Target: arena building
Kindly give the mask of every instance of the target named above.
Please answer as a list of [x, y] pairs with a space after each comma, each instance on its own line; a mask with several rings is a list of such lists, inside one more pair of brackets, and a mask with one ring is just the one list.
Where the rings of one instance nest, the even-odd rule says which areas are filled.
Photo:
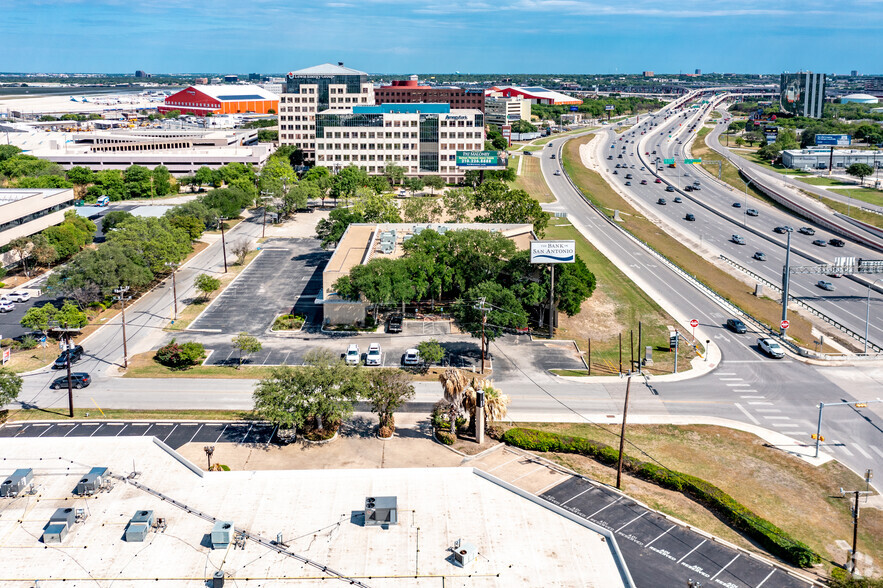
[[520, 87], [514, 86], [498, 87], [494, 86], [485, 91], [486, 96], [492, 96], [513, 97], [520, 96], [532, 103], [550, 105], [573, 105], [577, 106], [582, 104], [582, 100], [574, 97], [540, 87]]
[[193, 85], [166, 98], [163, 106], [158, 107], [158, 112], [165, 113], [177, 110], [184, 114], [191, 114], [199, 116], [222, 114], [253, 113], [258, 114], [268, 114], [270, 110], [278, 113], [280, 97], [256, 85]]

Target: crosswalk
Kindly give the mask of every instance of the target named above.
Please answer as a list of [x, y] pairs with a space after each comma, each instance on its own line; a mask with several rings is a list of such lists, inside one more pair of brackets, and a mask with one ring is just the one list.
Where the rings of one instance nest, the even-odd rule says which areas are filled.
[[[815, 424], [804, 419], [796, 418], [783, 413], [783, 409], [775, 408], [776, 404], [735, 373], [722, 371], [715, 374], [719, 384], [726, 387], [728, 391], [738, 393], [738, 399], [734, 404], [735, 408], [745, 415], [753, 424], [774, 430], [805, 444], [813, 444], [812, 434], [815, 433]], [[828, 452], [854, 458], [857, 453], [868, 460], [875, 461], [883, 456], [883, 449], [870, 444], [865, 446], [855, 443], [846, 443], [838, 440], [824, 439], [823, 446]]]

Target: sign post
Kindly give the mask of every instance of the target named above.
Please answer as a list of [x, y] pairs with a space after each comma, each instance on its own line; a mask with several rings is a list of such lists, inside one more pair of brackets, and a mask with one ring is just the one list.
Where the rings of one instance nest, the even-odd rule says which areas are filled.
[[790, 325], [790, 322], [787, 320], [782, 320], [780, 324], [780, 326], [783, 331], [787, 329]]
[[691, 319], [690, 323], [689, 323], [693, 330], [693, 338], [695, 342], [695, 328], [699, 326], [699, 321], [696, 319]]
[[605, 105], [605, 109], [607, 116], [608, 123], [609, 123], [611, 115], [611, 113], [614, 109], [614, 105]]
[[554, 270], [555, 264], [562, 263], [573, 263], [575, 260], [575, 240], [541, 241], [537, 240], [530, 243], [530, 262], [533, 264], [546, 263], [550, 264], [551, 274], [549, 316], [549, 335], [550, 339], [554, 337], [554, 314], [555, 310], [554, 287]]

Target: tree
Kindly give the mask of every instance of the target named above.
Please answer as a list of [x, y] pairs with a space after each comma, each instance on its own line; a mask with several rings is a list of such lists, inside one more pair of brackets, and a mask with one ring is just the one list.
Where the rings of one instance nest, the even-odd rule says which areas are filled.
[[517, 120], [512, 123], [512, 129], [511, 129], [513, 133], [530, 133], [537, 132], [538, 128], [529, 122], [525, 120]]
[[860, 178], [861, 185], [863, 185], [863, 178], [873, 174], [873, 169], [870, 165], [862, 163], [853, 163], [846, 169], [846, 173], [851, 176]]
[[315, 166], [305, 173], [302, 179], [304, 181], [308, 181], [315, 182], [323, 194], [329, 190], [332, 184], [332, 175], [330, 171], [327, 167], [319, 166]]
[[262, 192], [270, 192], [276, 199], [282, 199], [286, 196], [287, 192], [297, 184], [297, 176], [287, 158], [283, 158], [271, 157], [261, 170], [259, 178], [259, 190]]
[[379, 419], [379, 435], [384, 438], [391, 437], [395, 429], [394, 412], [408, 401], [414, 397], [415, 391], [408, 374], [400, 370], [372, 370], [367, 378], [367, 383], [364, 395], [371, 405], [371, 411], [377, 414]]
[[445, 184], [444, 179], [440, 176], [425, 176], [423, 179], [424, 184], [431, 189], [431, 193], [434, 195], [434, 190], [444, 188]]
[[22, 378], [12, 371], [6, 368], [0, 368], [0, 407], [4, 406], [16, 400], [21, 390], [23, 382]]
[[365, 389], [365, 377], [359, 368], [345, 365], [343, 361], [327, 350], [318, 349], [309, 351], [305, 357], [305, 366], [297, 368], [285, 366], [273, 368], [269, 376], [259, 381], [254, 391], [255, 412], [262, 418], [276, 425], [282, 430], [296, 428], [333, 429], [352, 414], [354, 402]]
[[351, 223], [360, 223], [365, 221], [363, 216], [348, 208], [338, 208], [331, 211], [327, 219], [321, 219], [316, 226], [316, 232], [317, 236], [321, 241], [321, 247], [326, 248], [339, 242], [348, 227]]
[[368, 178], [367, 173], [362, 169], [354, 165], [349, 165], [334, 176], [331, 182], [331, 194], [336, 200], [342, 198], [348, 199], [355, 195], [357, 189], [366, 185]]
[[202, 185], [212, 185], [214, 178], [214, 173], [212, 169], [206, 166], [201, 166], [194, 175], [195, 184], [201, 191]]
[[31, 241], [26, 237], [18, 237], [9, 242], [8, 247], [16, 256], [26, 277], [30, 277], [30, 271], [27, 263], [32, 245]]
[[186, 342], [182, 344], [178, 344], [174, 338], [169, 343], [159, 348], [156, 353], [154, 359], [161, 364], [174, 369], [185, 369], [197, 364], [206, 356], [204, 345], [196, 342]]
[[122, 172], [119, 170], [103, 170], [94, 174], [94, 185], [87, 190], [87, 195], [93, 202], [98, 197], [106, 194], [111, 201], [119, 201], [124, 199], [126, 195], [126, 188]]
[[85, 313], [70, 301], [65, 301], [60, 310], [51, 303], [38, 307], [32, 306], [25, 314], [19, 322], [22, 327], [41, 332], [46, 335], [49, 330], [55, 326], [67, 329], [79, 329], [88, 324], [88, 319]]
[[501, 182], [494, 181], [482, 184], [476, 192], [476, 205], [483, 210], [483, 214], [476, 217], [476, 222], [497, 223], [529, 223], [533, 225], [535, 231], [539, 236], [543, 235], [550, 219], [549, 213], [543, 211], [539, 203], [523, 190], [513, 190]]
[[[239, 216], [244, 208], [253, 204], [254, 200], [254, 196], [253, 187], [251, 192], [245, 190], [237, 185], [232, 185], [228, 188], [214, 189], [201, 197], [201, 202], [211, 209], [215, 209], [222, 216], [229, 218], [235, 218]], [[233, 182], [239, 182], [243, 179], [238, 179]]]
[[255, 337], [251, 336], [246, 332], [241, 332], [232, 339], [233, 348], [239, 351], [239, 360], [237, 369], [241, 368], [243, 361], [247, 359], [248, 356], [261, 350], [262, 346], [261, 342]]
[[394, 196], [388, 193], [379, 194], [368, 188], [362, 188], [355, 191], [358, 198], [352, 208], [352, 212], [360, 216], [365, 220], [360, 222], [394, 223], [401, 222], [401, 218], [399, 212]]
[[152, 197], [154, 193], [153, 188], [151, 171], [145, 167], [137, 165], [131, 165], [125, 171], [124, 180], [127, 197], [130, 199], [140, 199]]
[[763, 146], [757, 152], [758, 156], [767, 160], [774, 161], [780, 156], [781, 152], [781, 146], [778, 142], [774, 142]]
[[443, 360], [445, 356], [445, 350], [436, 339], [433, 338], [428, 340], [420, 342], [417, 347], [421, 359], [427, 364], [440, 364]]
[[139, 253], [126, 245], [111, 241], [95, 249], [88, 249], [75, 256], [69, 263], [60, 268], [49, 277], [48, 286], [53, 293], [74, 298], [82, 304], [94, 301], [112, 293], [115, 289], [126, 286], [137, 290], [149, 284], [154, 276]]
[[300, 209], [306, 208], [310, 200], [319, 199], [324, 195], [315, 181], [302, 180], [283, 197], [282, 211], [285, 216], [290, 215]]
[[59, 256], [57, 251], [50, 243], [45, 235], [39, 233], [31, 236], [32, 249], [31, 247], [30, 255], [36, 266], [49, 267]]
[[249, 241], [243, 238], [233, 244], [231, 251], [236, 257], [236, 261], [237, 265], [243, 265], [247, 256], [252, 249]]
[[72, 183], [62, 177], [51, 175], [44, 175], [35, 177], [23, 177], [14, 182], [15, 188], [26, 189], [67, 189], [73, 187]]
[[58, 225], [45, 229], [43, 233], [51, 246], [56, 250], [59, 258], [67, 258], [77, 252], [84, 246], [92, 241], [96, 226], [92, 221], [79, 215], [74, 210], [70, 210], [65, 213], [63, 222]]
[[446, 191], [442, 196], [442, 201], [444, 205], [447, 216], [452, 222], [461, 223], [468, 219], [468, 212], [474, 209], [475, 203], [475, 196], [474, 191], [468, 188], [457, 188]]
[[160, 165], [154, 168], [152, 172], [153, 188], [156, 196], [164, 196], [171, 193], [171, 183], [170, 181], [171, 175], [167, 167]]
[[402, 209], [402, 214], [406, 222], [412, 222], [427, 223], [434, 222], [439, 219], [443, 211], [443, 207], [437, 198], [428, 197], [426, 198], [412, 198], [404, 202]]
[[171, 226], [182, 230], [186, 232], [192, 241], [199, 239], [205, 229], [205, 223], [195, 216], [189, 215], [177, 215], [168, 217]]
[[412, 196], [424, 188], [425, 184], [423, 179], [419, 177], [415, 176], [413, 177], [409, 177], [404, 180], [403, 186], [410, 191]]
[[369, 176], [367, 181], [366, 186], [378, 193], [383, 193], [388, 192], [392, 189], [390, 183], [386, 176], [375, 175]]
[[759, 143], [761, 140], [761, 134], [752, 131], [744, 134], [744, 140], [748, 142], [750, 147], [755, 143]]
[[218, 278], [203, 273], [198, 276], [195, 281], [195, 285], [197, 289], [202, 295], [203, 299], [207, 299], [210, 297], [211, 293], [219, 289], [221, 284]]
[[181, 229], [172, 226], [168, 218], [136, 217], [125, 222], [107, 236], [108, 243], [116, 243], [128, 249], [131, 254], [155, 274], [166, 272], [166, 263], [179, 264], [192, 250], [192, 245], [187, 233]]
[[479, 300], [484, 299], [486, 308], [491, 309], [485, 313], [487, 317], [484, 327], [485, 341], [490, 342], [500, 336], [506, 328], [516, 329], [527, 327], [527, 314], [518, 299], [512, 291], [493, 281], [485, 281], [470, 289], [466, 293], [463, 300], [454, 306], [453, 313], [461, 327], [475, 337], [481, 337], [482, 329], [482, 313], [479, 307]]
[[108, 233], [124, 222], [135, 218], [135, 216], [129, 212], [124, 210], [115, 210], [109, 212], [101, 218], [102, 230], [104, 233]]
[[0, 145], [0, 163], [12, 157], [21, 153], [21, 149], [15, 146], [9, 145]]
[[498, 150], [504, 150], [508, 149], [508, 143], [507, 139], [501, 136], [497, 136], [492, 139], [491, 144], [492, 148]]
[[28, 309], [20, 321], [20, 325], [25, 328], [35, 331], [40, 331], [45, 337], [51, 325], [51, 321], [58, 309], [50, 303], [40, 306], [33, 306]]
[[735, 140], [735, 144], [738, 146], [744, 146], [745, 142], [746, 143], [745, 139], [741, 137], [737, 137]]
[[384, 175], [388, 180], [390, 184], [394, 186], [402, 182], [405, 178], [405, 168], [396, 164], [393, 161], [386, 164], [384, 171]]

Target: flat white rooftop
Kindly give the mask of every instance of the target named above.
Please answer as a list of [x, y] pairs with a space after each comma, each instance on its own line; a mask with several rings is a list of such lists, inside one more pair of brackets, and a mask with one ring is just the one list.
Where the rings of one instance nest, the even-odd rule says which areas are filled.
[[[3, 439], [0, 444], [0, 477], [4, 478], [18, 468], [33, 468], [38, 495], [0, 501], [0, 546], [6, 554], [0, 581], [5, 586], [61, 585], [70, 586], [138, 586], [197, 586], [221, 569], [227, 576], [227, 585], [272, 586], [346, 585], [297, 559], [250, 540], [242, 548], [210, 549], [211, 522], [129, 483], [116, 480], [113, 488], [86, 500], [70, 494], [80, 478], [94, 466], [108, 467], [114, 474], [127, 476], [135, 466], [140, 473], [137, 482], [187, 506], [271, 541], [280, 533], [291, 551], [367, 585], [381, 587], [466, 586], [470, 587], [549, 586], [615, 587], [623, 585], [608, 544], [597, 533], [474, 474], [470, 467], [411, 469], [208, 472], [201, 478], [147, 438], [66, 438], [62, 446], [57, 439]], [[387, 528], [362, 526], [362, 516], [366, 496], [397, 496], [399, 524]], [[83, 508], [88, 516], [84, 522], [76, 523], [61, 544], [45, 545], [39, 539], [51, 515], [60, 507]], [[152, 510], [168, 524], [164, 531], [151, 531], [143, 542], [124, 542], [126, 524], [137, 510]], [[477, 560], [464, 569], [453, 565], [450, 549], [458, 538], [477, 546]]]

